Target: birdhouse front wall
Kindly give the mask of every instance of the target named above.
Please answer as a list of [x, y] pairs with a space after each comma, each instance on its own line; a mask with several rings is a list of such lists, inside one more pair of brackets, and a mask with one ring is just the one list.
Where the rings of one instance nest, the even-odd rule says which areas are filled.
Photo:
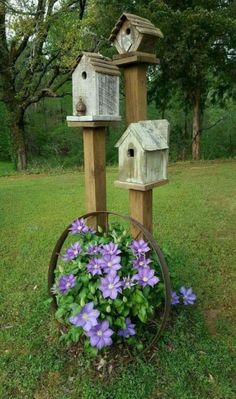
[[76, 105], [81, 97], [86, 107], [86, 115], [92, 115], [90, 116], [96, 115], [96, 101], [97, 103], [96, 94], [96, 73], [91, 65], [88, 61], [88, 57], [83, 57], [80, 62], [77, 66], [72, 75], [72, 82], [73, 104], [73, 115], [77, 115], [76, 109]]
[[119, 147], [119, 180], [125, 182], [132, 183], [145, 184], [146, 178], [146, 167], [147, 169], [146, 160], [146, 155], [141, 146], [134, 136], [126, 139]]
[[135, 27], [133, 26], [129, 20], [127, 20], [122, 26], [119, 32], [118, 33], [114, 44], [116, 45], [118, 52], [122, 54], [123, 53], [130, 51], [134, 51], [134, 47], [138, 40], [139, 33]]
[[112, 116], [119, 116], [119, 78], [120, 77], [106, 74], [98, 73], [96, 75], [96, 109], [97, 115]]

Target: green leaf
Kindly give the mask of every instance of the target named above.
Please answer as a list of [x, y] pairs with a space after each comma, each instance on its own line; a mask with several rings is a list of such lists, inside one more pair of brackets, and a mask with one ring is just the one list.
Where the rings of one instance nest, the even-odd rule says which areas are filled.
[[147, 315], [146, 308], [145, 306], [141, 306], [138, 312], [138, 314], [137, 314], [141, 322], [142, 321], [144, 324], [147, 320]]

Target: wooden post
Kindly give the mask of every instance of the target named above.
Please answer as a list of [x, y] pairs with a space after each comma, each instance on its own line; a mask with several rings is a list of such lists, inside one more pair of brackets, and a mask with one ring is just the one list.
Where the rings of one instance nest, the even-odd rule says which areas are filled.
[[132, 65], [132, 64], [126, 66], [124, 70], [125, 86], [125, 91], [126, 113], [126, 121], [127, 127], [131, 122], [136, 122], [147, 119], [147, 101], [146, 78], [146, 74], [147, 66], [144, 64], [138, 64]]
[[[88, 213], [96, 211], [106, 211], [106, 156], [105, 151], [106, 131], [106, 127], [111, 126], [117, 126], [118, 121], [72, 121], [68, 121], [68, 126], [75, 128], [83, 128], [84, 158], [85, 185], [86, 205], [86, 209]], [[98, 225], [105, 230], [107, 226], [107, 218], [105, 214], [101, 214], [95, 220], [90, 219], [89, 224], [96, 229]]]
[[[147, 64], [138, 64], [126, 66], [124, 70], [125, 86], [126, 112], [126, 121], [127, 127], [130, 123], [148, 119], [147, 118], [147, 93], [146, 80]], [[129, 190], [129, 198], [130, 216], [138, 221], [152, 233], [152, 189], [147, 191]], [[131, 229], [132, 236], [136, 239], [140, 231], [132, 224]]]
[[[105, 141], [106, 127], [101, 127], [93, 128], [83, 127], [84, 153], [84, 164], [85, 180], [86, 204], [87, 212], [100, 211], [106, 211], [106, 170]], [[97, 220], [92, 221], [93, 228], [97, 228], [98, 225], [105, 229], [106, 225], [106, 216], [102, 214], [97, 217]]]
[[[126, 121], [127, 127], [130, 123], [148, 119], [147, 118], [147, 90], [146, 79], [147, 65], [150, 63], [159, 63], [155, 56], [136, 52], [137, 53], [127, 55], [127, 54], [114, 56], [113, 62], [124, 69], [126, 112]], [[129, 189], [129, 196], [130, 216], [138, 221], [152, 233], [152, 189], [144, 191]], [[141, 238], [140, 231], [135, 226], [131, 226], [131, 233], [134, 238]]]

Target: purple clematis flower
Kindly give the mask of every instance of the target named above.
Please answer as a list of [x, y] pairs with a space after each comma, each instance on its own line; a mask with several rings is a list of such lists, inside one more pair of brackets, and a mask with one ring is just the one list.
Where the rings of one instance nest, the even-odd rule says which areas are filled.
[[119, 276], [117, 276], [115, 272], [110, 272], [107, 276], [101, 279], [101, 283], [100, 287], [99, 287], [102, 292], [103, 297], [106, 298], [108, 297], [112, 299], [116, 299], [119, 292], [120, 293], [122, 290], [122, 283], [120, 280]]
[[122, 252], [118, 249], [118, 245], [113, 243], [113, 242], [108, 243], [110, 244], [106, 244], [102, 246], [101, 251], [102, 255], [114, 255], [116, 256], [120, 254]]
[[69, 289], [74, 287], [76, 283], [76, 277], [72, 274], [68, 275], [66, 275], [61, 277], [59, 281], [58, 287], [61, 293], [63, 294], [67, 293], [67, 292]]
[[136, 240], [138, 241], [133, 240], [131, 244], [131, 248], [134, 255], [134, 256], [139, 257], [140, 255], [144, 255], [145, 253], [150, 251], [150, 249], [147, 243], [143, 240]]
[[75, 242], [71, 247], [67, 249], [66, 253], [63, 255], [62, 259], [65, 261], [69, 261], [75, 259], [81, 251], [81, 247], [79, 242]]
[[123, 288], [124, 289], [128, 288], [129, 290], [132, 286], [136, 285], [136, 283], [133, 278], [134, 277], [127, 276], [129, 277], [124, 277], [123, 280], [122, 284]]
[[108, 321], [104, 321], [100, 323], [99, 323], [90, 330], [87, 335], [90, 337], [90, 342], [91, 346], [98, 348], [96, 349], [101, 349], [106, 346], [110, 346], [112, 343], [111, 334], [112, 336], [113, 332], [109, 327], [109, 325]]
[[92, 234], [95, 234], [96, 232], [96, 230], [92, 227], [88, 227], [88, 232]]
[[100, 246], [95, 244], [94, 245], [90, 245], [88, 248], [87, 253], [90, 255], [96, 255], [100, 253]]
[[182, 296], [183, 301], [184, 305], [192, 305], [194, 304], [196, 299], [196, 295], [193, 293], [192, 288], [189, 288], [181, 287], [179, 291]]
[[119, 256], [113, 255], [104, 255], [102, 259], [102, 267], [105, 273], [109, 273], [112, 271], [116, 271], [120, 269], [121, 267], [120, 262], [121, 258]]
[[140, 268], [137, 275], [136, 273], [133, 277], [134, 280], [137, 280], [140, 285], [144, 287], [148, 285], [151, 286], [153, 286], [160, 281], [160, 279], [154, 275], [154, 270], [151, 269], [147, 267], [145, 268]]
[[179, 297], [176, 292], [172, 292], [171, 295], [171, 303], [172, 305], [176, 305], [180, 303], [179, 298]]
[[102, 259], [98, 258], [92, 258], [87, 265], [87, 269], [93, 276], [96, 275], [101, 275], [102, 273], [102, 268], [103, 262], [102, 264]]
[[76, 220], [71, 224], [71, 228], [70, 226], [69, 230], [71, 234], [84, 233], [88, 233], [90, 230], [88, 226], [86, 224], [84, 219], [82, 218]]
[[70, 323], [77, 327], [81, 327], [87, 332], [91, 330], [91, 328], [97, 325], [97, 318], [99, 317], [100, 313], [99, 311], [93, 308], [93, 302], [90, 302], [83, 306], [79, 314], [76, 315], [69, 318]]
[[126, 318], [125, 320], [126, 324], [126, 327], [122, 329], [119, 330], [118, 333], [119, 336], [123, 336], [123, 337], [127, 338], [136, 334], [135, 328], [135, 324], [132, 324], [131, 320], [130, 318]]
[[150, 259], [146, 259], [145, 255], [141, 255], [140, 257], [136, 258], [133, 262], [133, 266], [136, 270], [137, 269], [144, 267], [148, 267], [148, 265], [153, 261]]

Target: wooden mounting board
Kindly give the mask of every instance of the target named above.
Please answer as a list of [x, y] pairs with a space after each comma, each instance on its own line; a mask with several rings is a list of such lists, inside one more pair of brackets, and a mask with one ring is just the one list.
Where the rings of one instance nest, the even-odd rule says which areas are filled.
[[146, 53], [142, 52], [129, 52], [131, 53], [118, 54], [114, 56], [113, 57], [113, 64], [121, 67], [126, 65], [139, 63], [152, 64], [159, 64], [159, 59], [156, 58], [155, 54]]
[[87, 128], [106, 127], [112, 126], [115, 127], [119, 125], [119, 121], [83, 121], [77, 122], [79, 121], [73, 122], [68, 121], [67, 123], [68, 127], [80, 128], [81, 127]]
[[124, 182], [118, 180], [114, 182], [114, 185], [119, 188], [123, 188], [131, 190], [143, 191], [147, 191], [152, 189], [156, 187], [162, 186], [170, 182], [169, 181], [167, 178], [166, 180], [162, 180], [158, 182], [154, 182], [147, 184], [143, 185], [143, 184], [132, 183]]

